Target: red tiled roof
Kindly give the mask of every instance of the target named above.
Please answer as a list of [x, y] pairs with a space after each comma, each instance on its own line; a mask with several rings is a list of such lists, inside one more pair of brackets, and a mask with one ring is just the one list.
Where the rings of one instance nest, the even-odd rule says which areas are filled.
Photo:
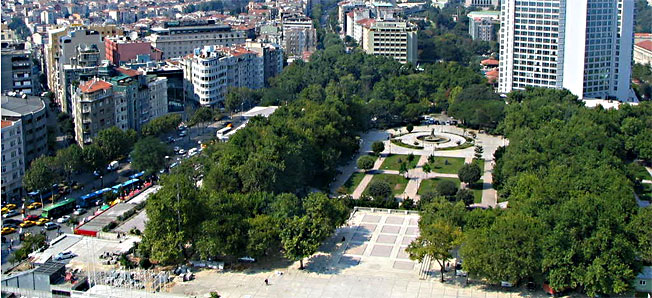
[[101, 90], [105, 90], [111, 88], [112, 86], [111, 84], [105, 81], [97, 79], [93, 79], [91, 80], [80, 84], [80, 88], [83, 93], [92, 93]]
[[123, 68], [121, 67], [116, 68], [116, 70], [122, 74], [130, 77], [134, 77], [140, 75], [141, 73], [141, 72], [136, 70]]
[[652, 37], [652, 33], [635, 33], [635, 37]]
[[489, 58], [491, 59], [486, 59], [481, 61], [481, 64], [484, 65], [499, 65], [499, 61], [495, 59]]
[[652, 41], [650, 40], [645, 40], [647, 41], [643, 41], [636, 43], [636, 46], [640, 47], [648, 51], [652, 51]]
[[12, 125], [13, 123], [12, 121], [2, 120], [1, 121], [1, 128], [4, 128]]
[[375, 19], [367, 18], [360, 20], [355, 23], [357, 23], [363, 26], [364, 26], [368, 27], [372, 25], [376, 22]]

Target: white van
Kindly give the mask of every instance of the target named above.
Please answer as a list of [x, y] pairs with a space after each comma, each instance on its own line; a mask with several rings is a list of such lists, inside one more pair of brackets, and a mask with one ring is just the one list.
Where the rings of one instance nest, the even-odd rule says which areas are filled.
[[192, 157], [193, 156], [199, 153], [197, 148], [192, 148], [188, 151], [188, 155]]
[[117, 161], [113, 161], [107, 166], [107, 170], [109, 171], [113, 171], [117, 169], [119, 165], [119, 162]]

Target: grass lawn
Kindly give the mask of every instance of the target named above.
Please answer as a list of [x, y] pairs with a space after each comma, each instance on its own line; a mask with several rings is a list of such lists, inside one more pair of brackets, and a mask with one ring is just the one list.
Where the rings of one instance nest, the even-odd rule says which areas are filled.
[[[448, 157], [436, 157], [434, 164], [430, 166], [434, 169], [431, 171], [438, 173], [453, 174], [457, 174], [459, 170], [464, 164], [464, 158]], [[448, 161], [448, 163], [445, 162]]]
[[359, 184], [364, 177], [366, 173], [358, 172], [354, 172], [344, 184], [343, 186], [348, 194], [352, 194]]
[[482, 199], [482, 193], [483, 181], [481, 178], [479, 181], [470, 187], [469, 187], [473, 193], [474, 197], [474, 203], [481, 203]]
[[[386, 158], [380, 168], [380, 169], [385, 170], [397, 170], [397, 172], [400, 168], [400, 162], [398, 161], [407, 162], [408, 160], [408, 155], [391, 155]], [[414, 154], [414, 159], [410, 162], [408, 164], [408, 169], [410, 169], [415, 168], [417, 164], [420, 157], [421, 156], [415, 155]]]
[[442, 181], [446, 180], [453, 181], [456, 185], [458, 189], [460, 186], [460, 180], [456, 178], [441, 177], [437, 177], [433, 179], [422, 180], [422, 181], [419, 187], [417, 194], [422, 195], [426, 193], [431, 191], [435, 191], [435, 189], [436, 185]]
[[[385, 181], [391, 186], [393, 195], [395, 196], [399, 195], [403, 193], [409, 180], [400, 175], [384, 174], [375, 174], [372, 179], [368, 185], [370, 185], [376, 181]], [[364, 194], [368, 194], [368, 188], [362, 193]]]

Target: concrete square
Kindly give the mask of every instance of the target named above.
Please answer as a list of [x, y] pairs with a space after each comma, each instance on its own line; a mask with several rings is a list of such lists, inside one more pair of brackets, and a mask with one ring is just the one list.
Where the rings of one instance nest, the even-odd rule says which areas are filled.
[[391, 224], [402, 225], [404, 221], [404, 218], [402, 217], [390, 216], [392, 217], [387, 217], [385, 221], [386, 224]]
[[359, 233], [373, 233], [376, 229], [377, 225], [375, 224], [370, 224], [367, 223], [359, 225], [356, 232]]
[[379, 235], [376, 241], [378, 243], [389, 244], [393, 244], [396, 242], [397, 236], [387, 235]]
[[408, 247], [406, 246], [402, 246], [399, 250], [398, 255], [397, 253], [397, 258], [400, 259], [409, 259], [409, 254], [404, 250]]
[[406, 235], [417, 236], [419, 235], [419, 231], [417, 227], [408, 227], [406, 230]]
[[398, 234], [400, 231], [401, 227], [399, 226], [392, 226], [384, 225], [382, 228], [381, 233]]
[[365, 250], [367, 246], [367, 244], [363, 244], [359, 245], [360, 244], [355, 244], [349, 243], [345, 252], [345, 254], [359, 255], [363, 255]]
[[389, 257], [393, 248], [393, 246], [381, 245], [375, 245], [372, 247], [371, 256], [384, 257]]
[[416, 239], [416, 237], [414, 236], [404, 236], [402, 239], [402, 240], [401, 244], [404, 245], [409, 245], [412, 241]]
[[373, 215], [367, 215], [369, 214], [363, 216], [362, 222], [373, 223], [379, 223], [381, 218], [381, 216]]
[[369, 234], [363, 233], [357, 233], [353, 235], [352, 241], [360, 242], [364, 242], [369, 241], [371, 237]]
[[395, 261], [393, 265], [394, 270], [395, 269], [406, 270], [410, 270], [414, 269], [414, 263], [412, 262], [399, 261]]
[[418, 226], [418, 219], [414, 218], [410, 218], [409, 221], [408, 225], [411, 226]]

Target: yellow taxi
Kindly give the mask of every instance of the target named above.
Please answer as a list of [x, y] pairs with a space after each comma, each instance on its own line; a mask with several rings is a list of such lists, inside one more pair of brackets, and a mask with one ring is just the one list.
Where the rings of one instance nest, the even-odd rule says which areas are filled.
[[7, 235], [15, 232], [16, 230], [15, 228], [9, 227], [3, 227], [1, 233], [3, 235]]
[[43, 205], [39, 202], [35, 202], [31, 203], [31, 204], [27, 206], [27, 209], [32, 210], [40, 208]]
[[10, 209], [6, 207], [2, 207], [1, 209], [1, 213], [4, 214], [9, 212], [10, 210]]
[[25, 221], [21, 223], [20, 222], [20, 227], [24, 227], [22, 228], [34, 226], [37, 223], [34, 221], [28, 220], [26, 221]]
[[17, 208], [16, 204], [9, 203], [11, 204], [7, 204], [3, 207], [9, 208], [7, 209], [13, 210]]
[[41, 226], [50, 221], [49, 220], [48, 218], [41, 218], [36, 221], [36, 225]]

